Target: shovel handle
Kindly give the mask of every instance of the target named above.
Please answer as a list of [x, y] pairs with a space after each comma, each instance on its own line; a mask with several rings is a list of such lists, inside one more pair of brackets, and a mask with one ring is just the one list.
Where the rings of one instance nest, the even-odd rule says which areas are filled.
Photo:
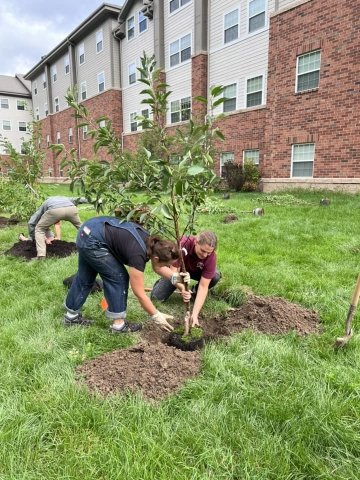
[[359, 300], [360, 294], [360, 275], [359, 273], [357, 280], [355, 288], [351, 302], [351, 305], [355, 307], [357, 306]]

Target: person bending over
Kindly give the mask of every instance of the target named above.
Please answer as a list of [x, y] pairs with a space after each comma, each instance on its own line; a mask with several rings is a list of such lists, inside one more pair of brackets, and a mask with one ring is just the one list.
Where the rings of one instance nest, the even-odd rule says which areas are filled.
[[[185, 236], [180, 240], [186, 271], [190, 274], [190, 278], [199, 282], [192, 287], [191, 293], [186, 291], [184, 283], [174, 285], [172, 282], [165, 278], [159, 279], [154, 285], [151, 294], [151, 299], [156, 299], [161, 301], [165, 301], [169, 298], [176, 288], [178, 288], [185, 302], [190, 300], [191, 296], [195, 297], [191, 320], [192, 326], [199, 326], [199, 321], [198, 317], [208, 294], [208, 290], [216, 285], [219, 281], [221, 277], [221, 273], [216, 267], [216, 255], [215, 251], [217, 244], [217, 237], [212, 231], [204, 231], [195, 236]], [[180, 262], [176, 261], [171, 267], [175, 275], [179, 275], [180, 269]]]

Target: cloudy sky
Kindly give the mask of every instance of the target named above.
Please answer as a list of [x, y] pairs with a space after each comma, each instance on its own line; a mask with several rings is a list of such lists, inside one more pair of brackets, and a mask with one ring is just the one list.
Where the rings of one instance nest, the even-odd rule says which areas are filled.
[[109, 3], [115, 5], [121, 5], [123, 0], [108, 1], [92, 0], [0, 0], [0, 75], [9, 75], [13, 76], [17, 73], [25, 74], [40, 60], [42, 56], [48, 53], [57, 45], [83, 21], [103, 3]]

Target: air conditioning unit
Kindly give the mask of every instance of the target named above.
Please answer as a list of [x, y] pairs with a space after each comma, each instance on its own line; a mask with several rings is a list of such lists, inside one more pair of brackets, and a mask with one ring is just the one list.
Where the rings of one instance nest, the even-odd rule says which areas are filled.
[[153, 17], [153, 0], [143, 0], [143, 7], [141, 10], [144, 16], [150, 19], [154, 18]]

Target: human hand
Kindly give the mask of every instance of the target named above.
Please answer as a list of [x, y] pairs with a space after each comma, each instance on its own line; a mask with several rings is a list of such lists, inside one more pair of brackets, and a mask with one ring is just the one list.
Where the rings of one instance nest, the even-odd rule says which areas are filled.
[[182, 296], [184, 302], [187, 303], [190, 301], [192, 296], [191, 291], [188, 291], [184, 289], [180, 292]]
[[51, 245], [53, 240], [54, 240], [54, 237], [50, 237], [45, 239], [45, 243], [48, 245]]
[[170, 315], [165, 314], [159, 311], [155, 311], [157, 312], [153, 315], [151, 317], [152, 320], [163, 329], [169, 332], [170, 332], [174, 329], [172, 325], [167, 322], [167, 320], [172, 320], [174, 317]]
[[192, 315], [191, 318], [191, 326], [194, 327], [200, 327], [201, 329], [201, 326], [198, 319], [197, 314], [196, 316]]
[[187, 272], [181, 272], [179, 273], [174, 273], [171, 278], [171, 282], [174, 286], [175, 285], [178, 283], [184, 284], [190, 282], [190, 274]]

